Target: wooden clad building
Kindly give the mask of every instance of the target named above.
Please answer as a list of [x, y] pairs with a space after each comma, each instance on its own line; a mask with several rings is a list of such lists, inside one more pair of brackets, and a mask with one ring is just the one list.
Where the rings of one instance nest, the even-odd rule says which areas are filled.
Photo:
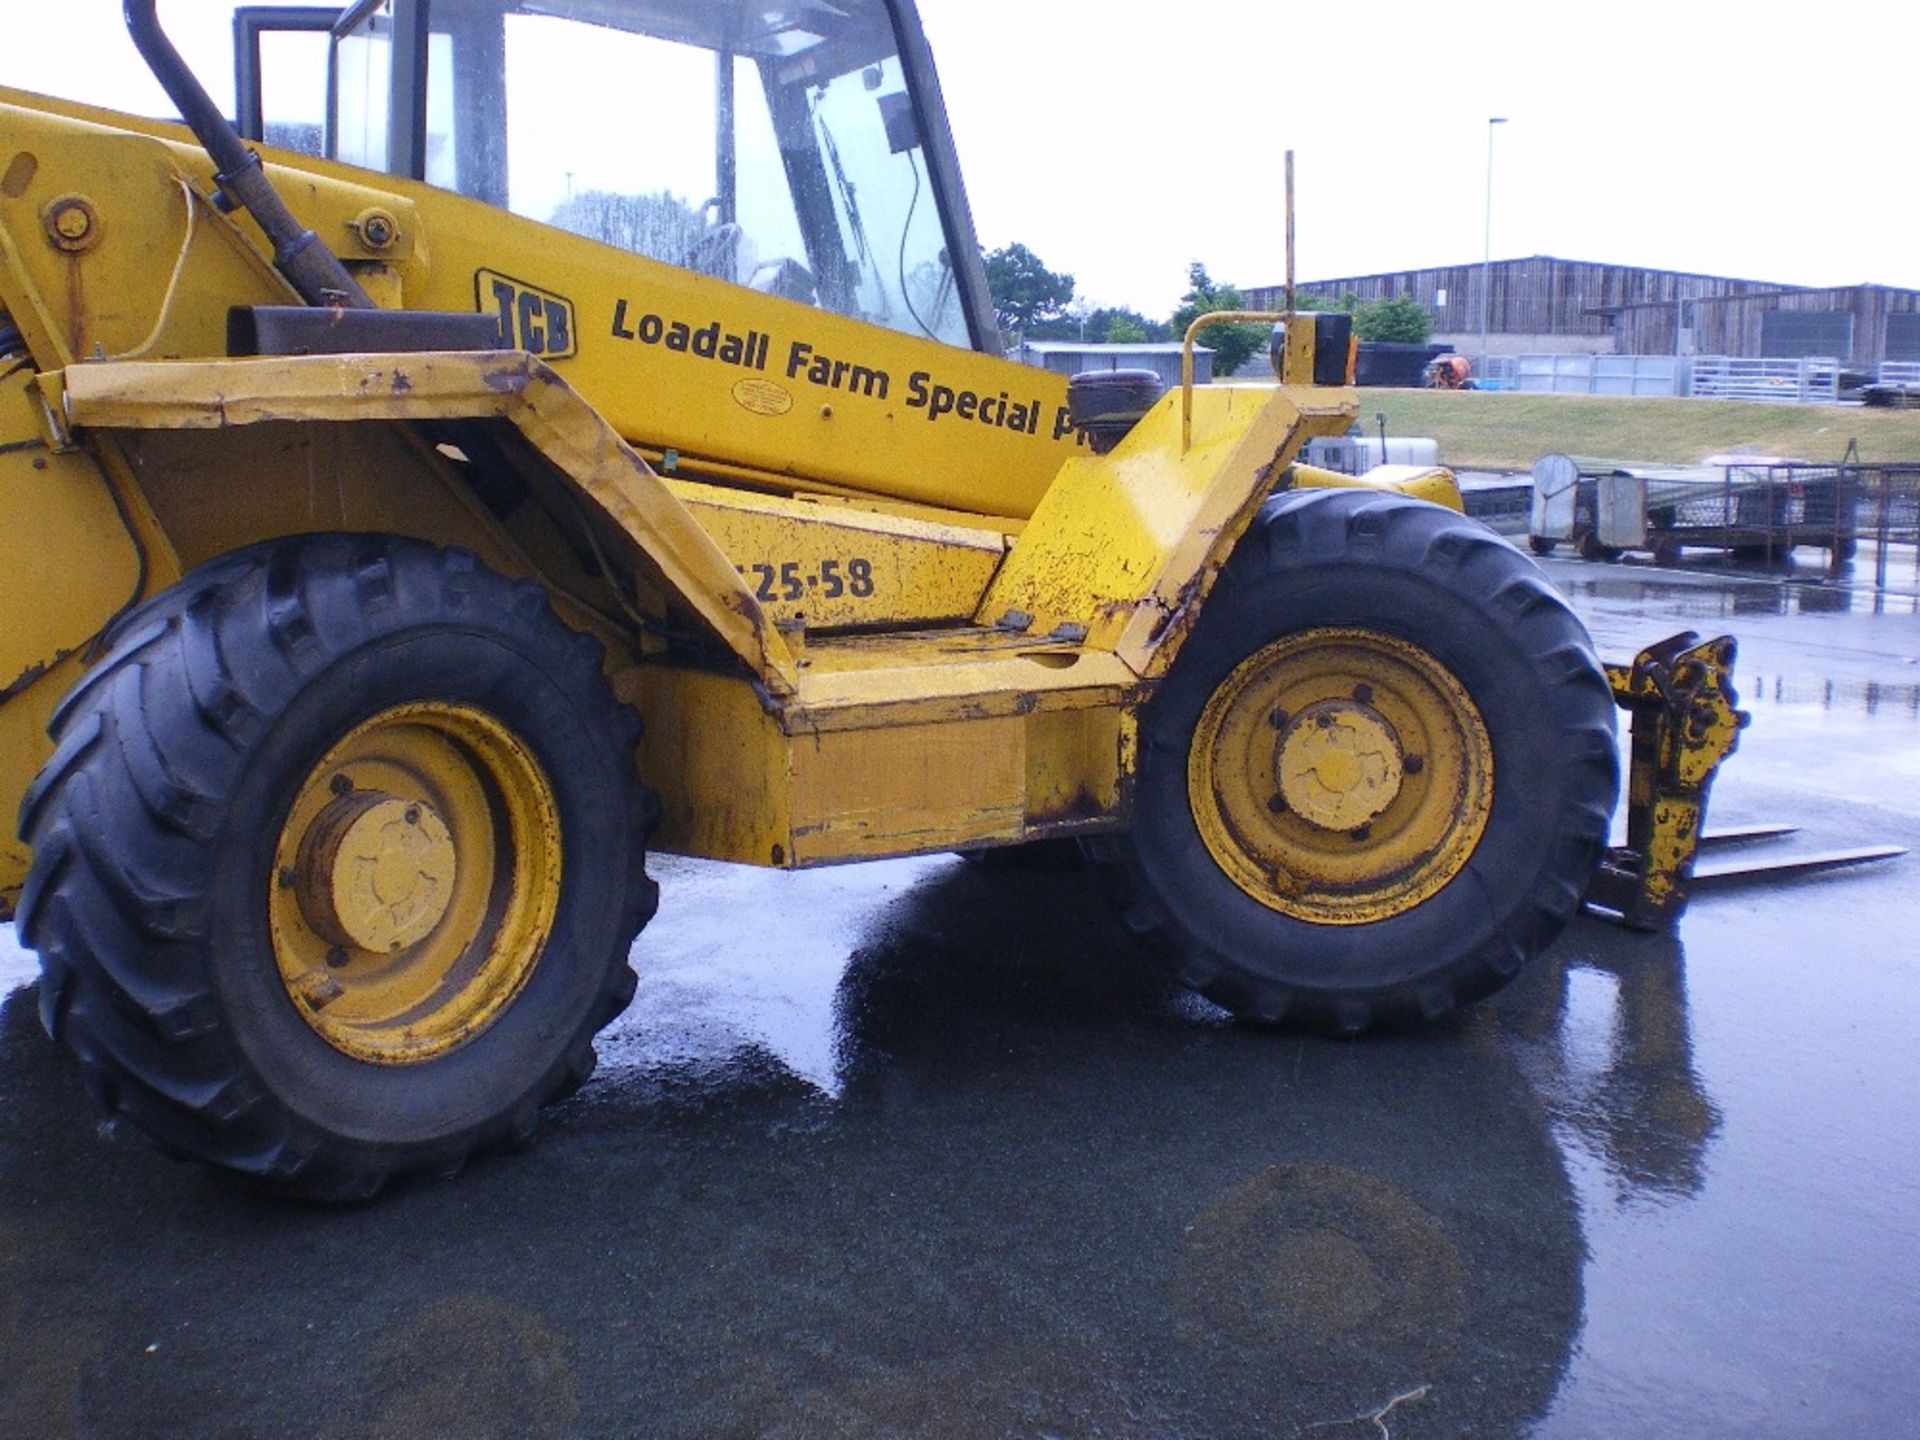
[[1826, 289], [1794, 289], [1627, 307], [1614, 318], [1615, 353], [1756, 356], [1781, 358], [1832, 357], [1851, 368], [1872, 372], [1883, 360], [1920, 361], [1920, 292], [1875, 285]]
[[[1833, 356], [1849, 366], [1870, 370], [1884, 359], [1920, 359], [1920, 292], [1871, 285], [1816, 290], [1752, 280], [1533, 256], [1515, 259], [1301, 282], [1299, 290], [1332, 299], [1350, 292], [1362, 301], [1407, 297], [1423, 305], [1435, 318], [1434, 338], [1472, 352], [1480, 346], [1483, 282], [1487, 282], [1486, 347], [1495, 354], [1544, 352], [1761, 356]], [[1279, 308], [1284, 302], [1283, 286], [1260, 286], [1245, 292], [1254, 308]]]

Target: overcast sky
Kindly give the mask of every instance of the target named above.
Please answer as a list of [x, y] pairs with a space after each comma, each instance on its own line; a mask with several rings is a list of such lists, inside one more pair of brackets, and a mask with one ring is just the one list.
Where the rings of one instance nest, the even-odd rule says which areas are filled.
[[[1082, 298], [1163, 315], [1176, 303], [1190, 259], [1243, 287], [1283, 279], [1282, 152], [1297, 151], [1298, 267], [1302, 280], [1481, 259], [1489, 116], [1506, 116], [1494, 139], [1492, 248], [1495, 259], [1536, 253], [1812, 285], [1876, 282], [1920, 288], [1920, 188], [1913, 184], [1920, 7], [1911, 0], [1870, 0], [1799, 10], [1698, 0], [1614, 0], [1605, 6], [1514, 0], [1449, 5], [1350, 0], [1336, 7], [1261, 0], [1196, 0], [1159, 10], [1098, 0], [922, 0], [982, 243], [1024, 242], [1052, 267], [1074, 273]], [[0, 81], [158, 112], [166, 108], [125, 39], [118, 0], [65, 0], [57, 6], [1, 0]], [[231, 94], [226, 2], [162, 0], [161, 16], [222, 100]]]

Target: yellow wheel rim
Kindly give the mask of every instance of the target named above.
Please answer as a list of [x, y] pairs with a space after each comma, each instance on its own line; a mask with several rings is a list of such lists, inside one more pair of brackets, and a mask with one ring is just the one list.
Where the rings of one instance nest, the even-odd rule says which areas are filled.
[[557, 808], [551, 787], [532, 755], [507, 729], [476, 709], [448, 703], [417, 703], [386, 710], [353, 729], [304, 777], [277, 840], [268, 902], [270, 929], [278, 971], [297, 1010], [328, 1043], [354, 1058], [382, 1064], [416, 1063], [444, 1054], [485, 1029], [526, 984], [544, 952], [557, 910], [561, 861]]
[[1479, 711], [1449, 671], [1425, 651], [1397, 638], [1367, 630], [1325, 628], [1285, 637], [1246, 659], [1218, 686], [1204, 707], [1189, 754], [1188, 798], [1202, 841], [1223, 871], [1248, 895], [1280, 913], [1323, 924], [1361, 924], [1403, 913], [1435, 894], [1465, 866], [1486, 827], [1493, 791], [1492, 748]]

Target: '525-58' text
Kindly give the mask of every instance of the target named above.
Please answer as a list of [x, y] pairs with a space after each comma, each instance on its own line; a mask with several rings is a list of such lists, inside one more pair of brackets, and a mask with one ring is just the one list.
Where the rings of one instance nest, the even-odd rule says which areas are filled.
[[854, 557], [844, 561], [833, 559], [822, 560], [816, 571], [805, 570], [800, 562], [754, 563], [737, 567], [740, 573], [753, 578], [755, 597], [762, 601], [799, 601], [812, 592], [825, 599], [837, 599], [844, 595], [859, 598], [869, 597], [875, 592], [871, 563], [867, 558]]

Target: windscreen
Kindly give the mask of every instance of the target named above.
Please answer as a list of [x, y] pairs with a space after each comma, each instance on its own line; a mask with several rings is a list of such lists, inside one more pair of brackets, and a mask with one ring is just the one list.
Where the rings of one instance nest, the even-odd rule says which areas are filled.
[[[879, 0], [718, 0], [532, 0], [516, 4], [433, 4], [429, 13], [423, 178], [526, 216], [655, 259], [872, 322], [965, 345], [968, 334], [891, 17]], [[396, 17], [386, 3], [358, 17], [336, 40], [332, 143], [339, 158], [376, 165], [388, 146], [386, 43]]]

